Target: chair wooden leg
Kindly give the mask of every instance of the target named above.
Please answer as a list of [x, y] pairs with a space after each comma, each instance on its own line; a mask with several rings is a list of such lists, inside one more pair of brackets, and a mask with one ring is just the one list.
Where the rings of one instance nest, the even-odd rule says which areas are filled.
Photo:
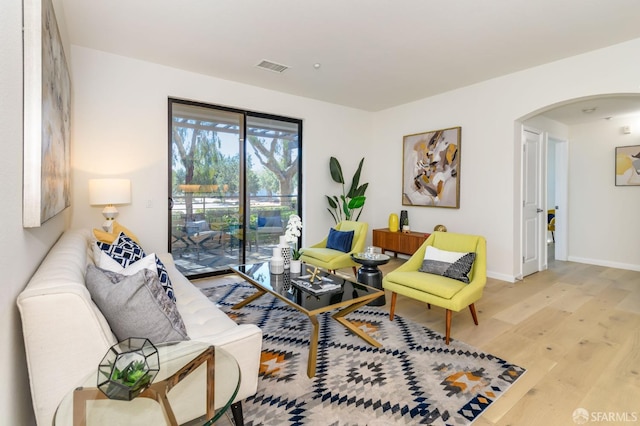
[[449, 345], [450, 339], [450, 334], [452, 315], [452, 311], [448, 309], [446, 311], [446, 333], [445, 342], [448, 346]]
[[475, 325], [478, 325], [478, 321], [476, 312], [474, 304], [473, 303], [469, 305], [469, 308], [471, 312]]
[[431, 309], [431, 305], [428, 303], [427, 305], [428, 309]]
[[392, 292], [392, 294], [390, 306], [390, 321], [393, 321], [394, 317], [395, 307], [397, 297], [397, 293], [396, 292]]
[[353, 274], [354, 272], [354, 277], [358, 278], [357, 277], [357, 268], [354, 266], [352, 266]]

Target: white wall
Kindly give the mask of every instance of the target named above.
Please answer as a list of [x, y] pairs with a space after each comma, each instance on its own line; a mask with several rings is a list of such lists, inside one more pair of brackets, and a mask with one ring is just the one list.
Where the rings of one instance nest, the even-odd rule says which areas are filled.
[[2, 238], [0, 242], [0, 269], [2, 273], [0, 308], [0, 377], [0, 409], [1, 417], [6, 424], [19, 425], [29, 425], [35, 422], [32, 410], [20, 319], [15, 299], [45, 255], [61, 233], [69, 220], [69, 208], [39, 228], [22, 229], [22, 154], [23, 150], [22, 127], [22, 1], [0, 1], [0, 78], [0, 133], [2, 137], [2, 154], [0, 158], [0, 192], [3, 205], [0, 214], [2, 221]]
[[[378, 195], [371, 201], [378, 213], [372, 220], [372, 227], [385, 227], [388, 214], [401, 210], [401, 144], [403, 135], [456, 126], [462, 126], [461, 161], [461, 206], [459, 210], [422, 207], [408, 207], [412, 229], [430, 231], [435, 224], [444, 223], [450, 231], [481, 234], [487, 238], [488, 275], [512, 282], [520, 272], [520, 150], [515, 148], [521, 120], [546, 107], [563, 101], [593, 95], [619, 93], [638, 93], [640, 38], [632, 41], [462, 88], [374, 114], [373, 144], [375, 152], [383, 153], [375, 156], [376, 168], [385, 172], [377, 173], [371, 185]], [[621, 250], [632, 252], [636, 249], [630, 240], [618, 242]], [[571, 192], [588, 191], [588, 187], [572, 180]], [[584, 212], [593, 224], [602, 221], [595, 211]], [[598, 242], [588, 238], [584, 245], [593, 248], [592, 253], [597, 251]], [[607, 226], [624, 226], [610, 223]]]
[[637, 240], [640, 235], [640, 186], [615, 186], [615, 147], [634, 145], [640, 145], [640, 137], [638, 133], [626, 135], [621, 130], [622, 126], [630, 125], [638, 131], [640, 127], [640, 116], [599, 121], [570, 127], [570, 139], [571, 153], [569, 159], [570, 164], [569, 223], [569, 260], [619, 268], [640, 270], [640, 251], [637, 246]]
[[[513, 281], [520, 271], [520, 151], [515, 149], [520, 122], [550, 105], [585, 96], [616, 93], [638, 93], [637, 79], [640, 63], [632, 59], [640, 50], [640, 38], [633, 41], [498, 78], [377, 113], [370, 113], [262, 89], [74, 46], [72, 50], [72, 67], [75, 91], [73, 137], [77, 143], [73, 157], [74, 189], [73, 226], [95, 226], [101, 222], [100, 208], [87, 205], [87, 181], [90, 177], [109, 174], [132, 177], [133, 181], [133, 204], [119, 208], [122, 222], [139, 232], [149, 251], [166, 251], [167, 141], [167, 97], [171, 96], [300, 118], [304, 119], [304, 194], [303, 207], [307, 225], [304, 230], [305, 241], [313, 242], [323, 237], [332, 222], [326, 210], [324, 195], [338, 192], [328, 176], [327, 165], [330, 155], [338, 155], [349, 177], [361, 155], [366, 157], [363, 180], [370, 182], [366, 207], [362, 217], [373, 228], [386, 226], [389, 213], [407, 208], [413, 229], [429, 232], [435, 224], [443, 223], [453, 232], [477, 233], [486, 236], [488, 243], [488, 270], [491, 277]], [[461, 163], [461, 209], [447, 209], [401, 206], [402, 135], [452, 127], [462, 126]], [[145, 208], [147, 200], [152, 200], [153, 208]], [[615, 78], [611, 78], [611, 69], [617, 70]]]
[[[303, 212], [304, 218], [303, 241], [315, 242], [325, 237], [333, 221], [327, 210], [325, 194], [338, 193], [339, 189], [330, 179], [329, 158], [334, 155], [340, 160], [349, 179], [362, 156], [370, 157], [371, 114], [367, 112], [294, 96], [131, 59], [81, 47], [72, 46], [72, 65], [74, 89], [72, 134], [76, 143], [72, 158], [74, 181], [73, 227], [98, 227], [102, 222], [101, 207], [88, 206], [88, 179], [105, 175], [132, 178], [132, 205], [119, 206], [119, 221], [136, 233], [148, 252], [167, 252], [168, 142], [168, 97], [174, 97], [303, 119]], [[366, 181], [375, 172], [370, 163], [364, 166], [362, 180]], [[148, 200], [153, 204], [153, 208], [145, 208]]]

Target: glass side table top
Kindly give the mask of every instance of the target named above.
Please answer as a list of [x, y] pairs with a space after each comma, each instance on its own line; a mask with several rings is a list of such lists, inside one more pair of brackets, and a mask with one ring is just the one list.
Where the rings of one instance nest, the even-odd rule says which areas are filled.
[[[195, 420], [194, 424], [212, 425], [229, 408], [238, 391], [240, 383], [240, 371], [236, 359], [222, 348], [214, 347], [213, 405], [215, 409], [214, 415], [207, 415], [207, 387], [210, 383], [207, 379], [207, 362], [202, 363], [186, 375], [180, 374], [180, 380], [172, 376], [201, 355], [212, 345], [208, 343], [189, 340], [175, 343], [156, 344], [160, 360], [160, 370], [153, 383], [154, 385], [168, 378], [173, 384], [166, 397], [179, 425]], [[166, 418], [160, 403], [150, 397], [139, 396], [131, 401], [120, 401], [103, 398], [101, 391], [96, 389], [96, 398], [88, 397], [85, 401], [79, 399], [79, 393], [86, 392], [91, 394], [97, 383], [97, 370], [84, 380], [80, 387], [70, 391], [63, 399], [59, 405], [53, 420], [53, 426], [83, 424], [90, 425], [156, 425], [171, 424]], [[74, 411], [81, 410], [80, 404], [84, 405], [86, 423], [74, 422]]]
[[384, 254], [378, 253], [361, 252], [359, 253], [353, 253], [351, 256], [353, 260], [360, 264], [373, 266], [376, 265], [382, 265], [388, 263], [390, 259], [390, 256]]

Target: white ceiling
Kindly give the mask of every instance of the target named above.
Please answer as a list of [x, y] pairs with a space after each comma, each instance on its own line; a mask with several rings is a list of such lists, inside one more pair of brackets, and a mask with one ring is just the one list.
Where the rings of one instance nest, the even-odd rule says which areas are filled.
[[[70, 43], [221, 78], [370, 111], [377, 111], [527, 68], [640, 37], [640, 0], [288, 0], [60, 0]], [[257, 64], [264, 59], [291, 67], [281, 74], [257, 68]]]

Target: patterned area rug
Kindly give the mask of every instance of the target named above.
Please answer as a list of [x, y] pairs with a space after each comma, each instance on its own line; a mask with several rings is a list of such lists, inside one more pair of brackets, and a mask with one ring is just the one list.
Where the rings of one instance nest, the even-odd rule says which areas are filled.
[[268, 294], [239, 310], [231, 310], [231, 306], [255, 292], [255, 288], [245, 282], [237, 284], [224, 283], [201, 290], [238, 323], [254, 323], [263, 329], [263, 348], [257, 394], [243, 401], [245, 425], [382, 425], [399, 424], [468, 425], [513, 384], [525, 372], [523, 368], [454, 340], [447, 347], [442, 335], [396, 315], [393, 322], [389, 321], [387, 308], [364, 307], [347, 316], [382, 344], [381, 348], [372, 347], [326, 314], [319, 316], [320, 337], [316, 378], [308, 379], [306, 372], [311, 326], [308, 317]]

